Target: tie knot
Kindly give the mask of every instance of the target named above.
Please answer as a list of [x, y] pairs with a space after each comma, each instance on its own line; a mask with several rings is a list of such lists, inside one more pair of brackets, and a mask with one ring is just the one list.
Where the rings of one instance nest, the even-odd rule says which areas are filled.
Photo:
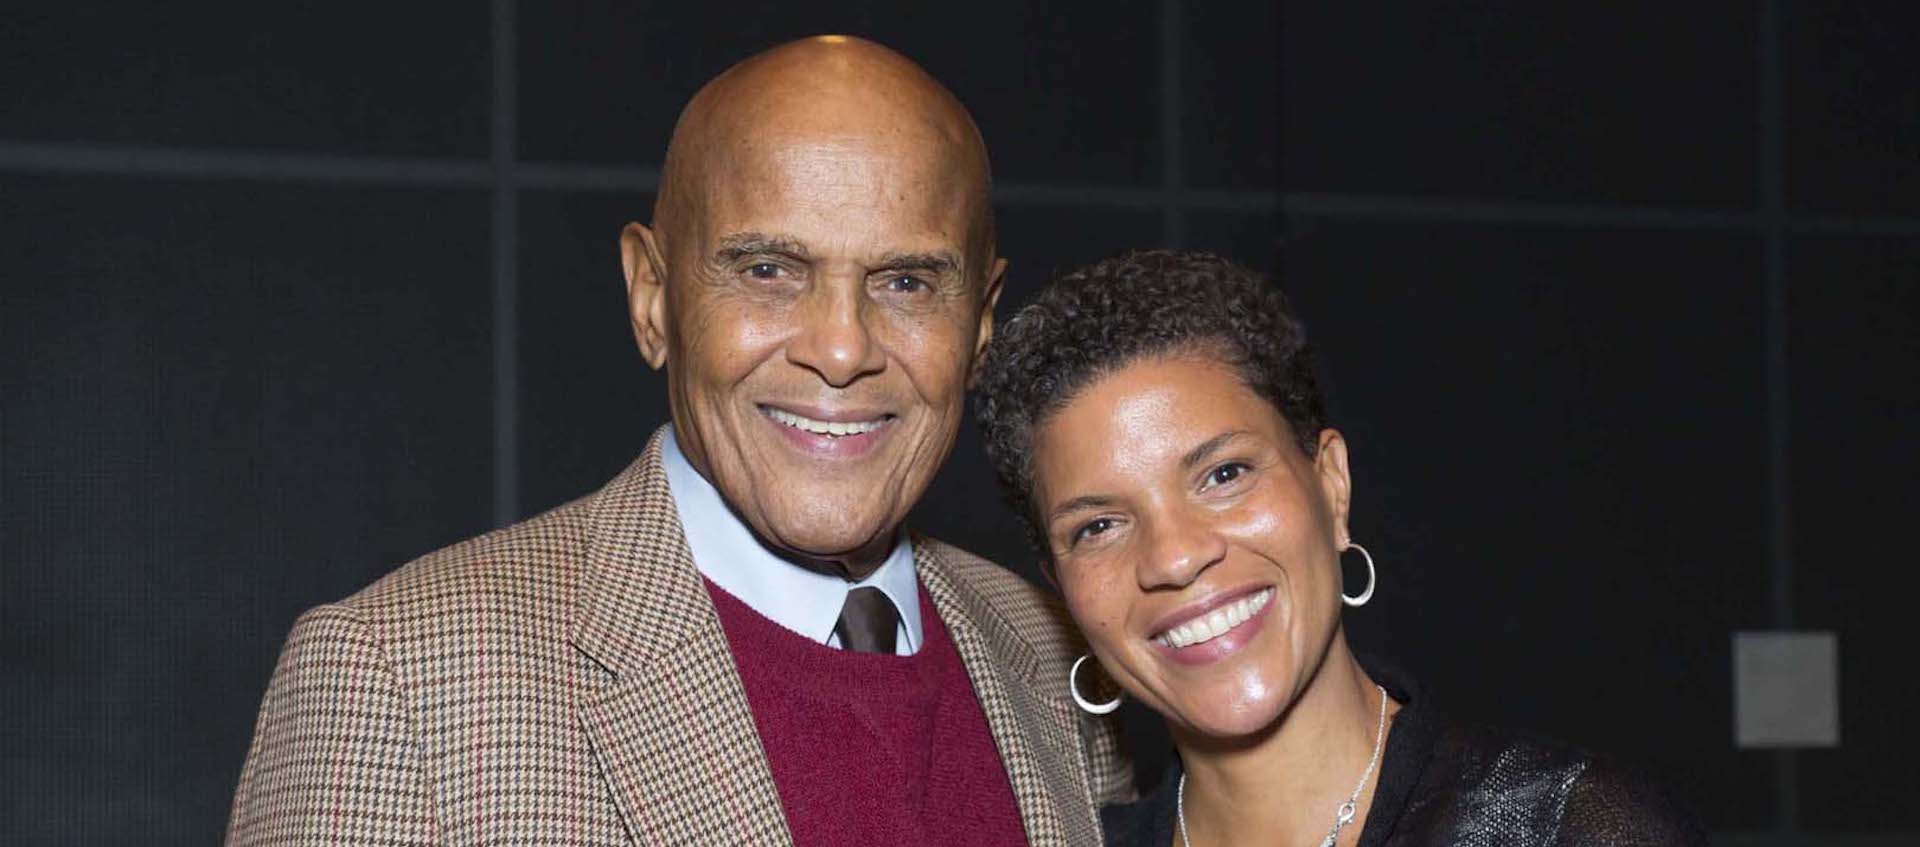
[[848, 593], [835, 632], [839, 637], [842, 648], [857, 652], [894, 653], [899, 619], [898, 612], [890, 598], [877, 588], [864, 586], [853, 588]]

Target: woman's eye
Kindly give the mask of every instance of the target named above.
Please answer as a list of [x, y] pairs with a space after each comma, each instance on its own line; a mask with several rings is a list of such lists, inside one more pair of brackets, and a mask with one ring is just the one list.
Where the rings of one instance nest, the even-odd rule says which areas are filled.
[[1243, 476], [1250, 469], [1245, 463], [1237, 462], [1229, 462], [1215, 468], [1208, 473], [1207, 480], [1207, 487], [1222, 485], [1233, 482]]
[[1076, 530], [1071, 541], [1076, 544], [1109, 531], [1113, 527], [1115, 522], [1110, 518], [1097, 518], [1083, 525]]

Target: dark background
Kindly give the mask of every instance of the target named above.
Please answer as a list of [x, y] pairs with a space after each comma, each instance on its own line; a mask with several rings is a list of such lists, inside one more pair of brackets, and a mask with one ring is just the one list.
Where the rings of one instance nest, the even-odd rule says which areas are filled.
[[[1078, 7], [993, 0], [908, 9], [896, 3], [333, 3], [321, 4], [10, 3], [0, 20], [0, 670], [0, 842], [205, 844], [218, 840], [258, 703], [285, 632], [300, 609], [348, 594], [411, 557], [588, 492], [621, 469], [663, 417], [662, 382], [639, 362], [626, 328], [615, 241], [621, 223], [643, 218], [676, 110], [704, 79], [746, 54], [793, 36], [834, 30], [876, 37], [920, 61], [971, 106], [992, 148], [1009, 281], [1003, 315], [1052, 271], [1131, 245], [1207, 247], [1281, 275], [1321, 348], [1335, 417], [1350, 439], [1356, 476], [1355, 533], [1381, 563], [1376, 602], [1347, 616], [1354, 640], [1415, 670], [1452, 712], [1556, 735], [1664, 773], [1727, 844], [1905, 844], [1920, 836], [1919, 688], [1898, 619], [1912, 602], [1893, 587], [1907, 568], [1920, 401], [1920, 27], [1906, 2], [1606, 3], [1566, 8], [1511, 2], [1242, 3], [1130, 0]], [[1736, 751], [1731, 723], [1731, 633], [1773, 627], [1837, 631], [1841, 650], [1842, 745], [1803, 752]], [[969, 430], [916, 518], [922, 528], [1034, 573]]]

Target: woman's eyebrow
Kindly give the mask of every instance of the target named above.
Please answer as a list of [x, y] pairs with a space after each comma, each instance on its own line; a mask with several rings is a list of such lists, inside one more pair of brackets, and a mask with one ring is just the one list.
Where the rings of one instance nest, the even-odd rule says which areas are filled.
[[1103, 495], [1083, 495], [1064, 502], [1054, 507], [1048, 514], [1048, 524], [1071, 512], [1094, 508], [1100, 508], [1110, 505], [1114, 502], [1114, 498]]
[[1234, 430], [1217, 435], [1202, 443], [1186, 453], [1180, 461], [1183, 468], [1189, 469], [1206, 461], [1225, 446], [1229, 442], [1236, 437], [1245, 433], [1240, 430]]

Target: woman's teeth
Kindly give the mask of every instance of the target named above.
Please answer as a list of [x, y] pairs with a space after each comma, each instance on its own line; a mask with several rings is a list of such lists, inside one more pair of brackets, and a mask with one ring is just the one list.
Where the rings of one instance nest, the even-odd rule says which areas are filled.
[[1244, 623], [1263, 608], [1272, 598], [1274, 589], [1270, 587], [1231, 603], [1213, 610], [1207, 614], [1172, 628], [1150, 639], [1157, 644], [1178, 649], [1206, 642], [1225, 634]]
[[834, 436], [843, 436], [863, 434], [879, 428], [884, 422], [885, 418], [856, 422], [838, 422], [820, 421], [770, 407], [763, 407], [767, 415], [775, 421], [810, 433]]

